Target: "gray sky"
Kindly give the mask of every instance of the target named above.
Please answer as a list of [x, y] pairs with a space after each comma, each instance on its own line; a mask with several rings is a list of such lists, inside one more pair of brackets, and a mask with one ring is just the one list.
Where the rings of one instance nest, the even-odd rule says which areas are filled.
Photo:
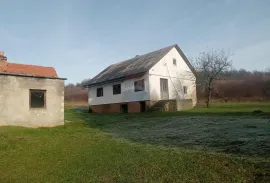
[[55, 67], [60, 77], [67, 77], [69, 82], [78, 82], [86, 78], [91, 78], [111, 64], [134, 57], [136, 55], [145, 53], [177, 43], [188, 57], [195, 57], [201, 52], [208, 48], [229, 49], [234, 53], [233, 59], [234, 67], [238, 69], [243, 68], [249, 70], [263, 70], [270, 67], [269, 55], [270, 51], [270, 0], [166, 0], [138, 0], [134, 1], [118, 0], [113, 1], [107, 0], [48, 0], [44, 1], [28, 0], [0, 0], [0, 50], [4, 50], [10, 62], [14, 62]]

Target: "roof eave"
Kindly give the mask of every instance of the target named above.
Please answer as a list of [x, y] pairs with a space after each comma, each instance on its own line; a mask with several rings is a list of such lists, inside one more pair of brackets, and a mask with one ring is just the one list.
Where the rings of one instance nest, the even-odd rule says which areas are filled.
[[90, 87], [102, 85], [111, 83], [115, 82], [122, 81], [129, 79], [130, 79], [141, 76], [147, 73], [147, 71], [145, 71], [143, 72], [131, 75], [129, 75], [118, 78], [110, 80], [102, 81], [104, 82], [92, 83], [83, 85], [82, 87], [86, 88], [90, 88]]
[[63, 80], [67, 80], [67, 78], [52, 77], [42, 76], [27, 75], [20, 74], [10, 73], [0, 72], [0, 75], [7, 75], [11, 76], [26, 77], [39, 78], [48, 79], [52, 79]]
[[196, 79], [197, 78], [197, 74], [195, 69], [189, 61], [179, 46], [176, 44], [175, 47], [176, 49], [179, 53], [185, 62], [188, 66], [194, 75]]

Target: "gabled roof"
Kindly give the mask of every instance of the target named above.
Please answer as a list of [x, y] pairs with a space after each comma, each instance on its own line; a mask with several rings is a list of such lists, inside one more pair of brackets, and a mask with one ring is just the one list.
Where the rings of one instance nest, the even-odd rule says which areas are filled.
[[23, 64], [11, 63], [5, 61], [5, 63], [0, 63], [0, 75], [9, 75], [27, 77], [32, 77], [43, 78], [56, 79], [67, 80], [64, 78], [59, 78], [54, 68], [52, 67], [48, 67], [32, 65]]
[[52, 67], [47, 67], [32, 65], [21, 64], [13, 63], [7, 63], [4, 65], [0, 66], [0, 72], [3, 72], [12, 74], [16, 74], [34, 76], [52, 77], [58, 78], [58, 76], [54, 68]]
[[148, 53], [143, 55], [137, 56], [131, 59], [114, 64], [111, 65], [101, 72], [96, 76], [89, 81], [85, 86], [86, 87], [103, 84], [126, 79], [130, 78], [130, 77], [142, 75], [146, 73], [148, 71], [166, 55], [171, 49], [176, 48], [179, 53], [195, 75], [195, 71], [186, 57], [182, 51], [177, 44], [174, 45], [170, 46]]

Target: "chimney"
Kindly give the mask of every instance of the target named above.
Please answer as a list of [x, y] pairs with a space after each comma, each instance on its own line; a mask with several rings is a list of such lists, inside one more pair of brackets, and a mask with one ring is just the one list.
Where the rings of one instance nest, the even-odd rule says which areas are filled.
[[0, 51], [0, 67], [3, 67], [7, 65], [7, 58], [8, 57], [4, 56], [4, 51]]

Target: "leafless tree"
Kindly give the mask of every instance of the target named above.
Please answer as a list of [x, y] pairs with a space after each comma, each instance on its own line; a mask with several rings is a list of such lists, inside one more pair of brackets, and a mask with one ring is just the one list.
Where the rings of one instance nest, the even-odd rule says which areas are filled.
[[265, 69], [265, 73], [268, 74], [270, 73], [270, 67], [269, 67]]
[[193, 65], [197, 71], [199, 71], [197, 76], [202, 83], [199, 83], [205, 85], [207, 90], [207, 95], [206, 104], [208, 108], [210, 105], [211, 98], [213, 87], [213, 81], [221, 79], [222, 73], [223, 73], [232, 69], [232, 62], [229, 58], [233, 55], [228, 51], [220, 50], [208, 50], [210, 51], [200, 53], [200, 55], [193, 61]]

